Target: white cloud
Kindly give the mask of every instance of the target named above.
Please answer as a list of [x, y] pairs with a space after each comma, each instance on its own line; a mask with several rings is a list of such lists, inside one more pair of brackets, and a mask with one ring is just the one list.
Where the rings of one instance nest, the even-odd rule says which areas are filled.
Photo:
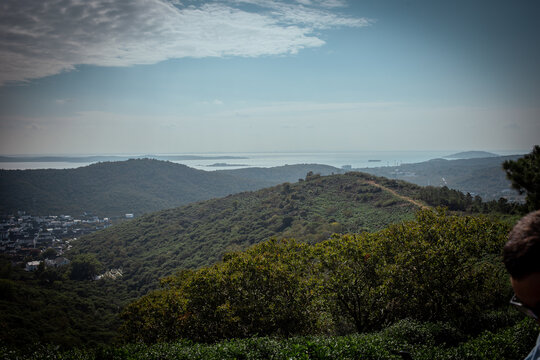
[[346, 2], [342, 0], [296, 0], [297, 3], [299, 3], [303, 5], [310, 6], [314, 5], [329, 8], [345, 7], [346, 6]]
[[291, 4], [273, 0], [231, 0], [235, 3], [256, 5], [263, 9], [270, 9], [269, 14], [275, 19], [283, 23], [289, 23], [306, 26], [310, 29], [322, 29], [345, 26], [350, 27], [357, 27], [368, 26], [374, 21], [366, 18], [356, 18], [330, 12], [326, 8], [332, 8], [343, 7], [345, 4], [341, 1], [325, 1], [297, 0], [297, 4]]
[[[151, 64], [171, 58], [236, 56], [253, 57], [268, 55], [293, 54], [305, 48], [322, 46], [325, 42], [315, 35], [315, 31], [332, 27], [358, 27], [370, 25], [370, 20], [342, 15], [329, 10], [344, 5], [340, 0], [301, 1], [293, 5], [278, 1], [240, 0], [209, 2], [199, 6], [184, 6], [187, 2], [159, 0], [140, 0], [126, 1], [104, 0], [4, 0], [0, 6], [0, 84], [47, 76], [70, 70], [81, 64], [104, 66], [128, 66], [136, 64]], [[241, 7], [247, 4], [256, 5], [258, 12], [248, 11]]]
[[319, 0], [318, 3], [322, 6], [330, 8], [337, 7], [342, 7], [346, 6], [346, 5], [345, 1], [339, 0]]

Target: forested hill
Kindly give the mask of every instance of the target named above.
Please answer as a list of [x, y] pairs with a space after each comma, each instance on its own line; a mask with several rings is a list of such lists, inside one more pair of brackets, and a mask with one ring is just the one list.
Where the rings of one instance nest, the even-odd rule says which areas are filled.
[[390, 224], [413, 218], [414, 214], [419, 208], [410, 197], [419, 198], [419, 187], [401, 182], [391, 181], [359, 173], [350, 173], [342, 175], [325, 176], [311, 175], [304, 181], [291, 184], [287, 183], [253, 192], [246, 192], [218, 199], [210, 200], [143, 216], [82, 238], [76, 242], [70, 256], [80, 253], [93, 253], [108, 268], [123, 268], [124, 281], [128, 282], [130, 289], [142, 293], [157, 285], [157, 279], [184, 268], [194, 268], [218, 262], [225, 252], [244, 248], [250, 245], [264, 241], [272, 237], [294, 237], [300, 241], [317, 242], [329, 238], [332, 233], [358, 233], [382, 229]]
[[[302, 181], [191, 204], [142, 216], [81, 238], [72, 242], [74, 248], [65, 255], [73, 262], [67, 268], [42, 268], [34, 273], [12, 268], [11, 262], [0, 259], [0, 323], [5, 325], [0, 332], [0, 340], [23, 346], [38, 341], [72, 345], [97, 344], [112, 341], [118, 325], [118, 313], [122, 306], [157, 287], [159, 278], [187, 269], [213, 264], [222, 259], [225, 252], [235, 251], [260, 243], [272, 237], [291, 237], [303, 242], [320, 243], [335, 233], [359, 233], [369, 237], [373, 231], [385, 228], [390, 224], [412, 219], [420, 207], [445, 204], [452, 210], [489, 211], [504, 203], [484, 204], [480, 200], [446, 188], [421, 187], [403, 182], [353, 172], [343, 175], [323, 176], [309, 175]], [[121, 268], [123, 276], [101, 281], [85, 281], [107, 270]], [[166, 312], [159, 313], [174, 322], [177, 318]], [[201, 296], [205, 298], [214, 291], [202, 291]], [[158, 322], [164, 318], [148, 314]], [[159, 302], [164, 306], [169, 307], [169, 302]], [[162, 325], [168, 327], [169, 322], [163, 320]], [[178, 302], [172, 301], [171, 310]], [[405, 296], [410, 299], [423, 297]]]
[[514, 155], [453, 160], [435, 159], [420, 163], [408, 164], [403, 164], [399, 166], [393, 166], [357, 169], [374, 175], [403, 180], [423, 186], [446, 186], [463, 192], [481, 196], [485, 200], [497, 200], [503, 196], [512, 201], [523, 201], [523, 197], [513, 190], [505, 172], [502, 167], [503, 162], [507, 160], [516, 160], [521, 155]]
[[296, 165], [286, 165], [277, 167], [265, 168], [256, 167], [231, 170], [220, 170], [216, 172], [232, 175], [238, 178], [260, 182], [266, 182], [270, 186], [277, 185], [286, 182], [296, 182], [300, 179], [305, 177], [308, 172], [312, 172], [316, 174], [325, 175], [338, 174], [343, 172], [342, 170], [328, 165], [312, 164], [298, 164]]
[[[330, 166], [318, 165], [298, 165], [268, 169], [252, 169], [249, 176], [236, 175], [232, 172], [210, 172], [193, 169], [186, 166], [165, 161], [146, 159], [134, 159], [125, 161], [97, 163], [89, 166], [74, 169], [10, 170], [0, 170], [0, 213], [10, 213], [21, 209], [35, 215], [64, 214], [78, 215], [84, 212], [102, 216], [121, 216], [127, 213], [139, 214], [180, 206], [191, 202], [209, 199], [243, 191], [259, 189], [287, 181], [297, 180], [300, 173], [303, 177], [309, 171], [328, 175], [339, 170]], [[257, 176], [260, 171], [265, 176]]]

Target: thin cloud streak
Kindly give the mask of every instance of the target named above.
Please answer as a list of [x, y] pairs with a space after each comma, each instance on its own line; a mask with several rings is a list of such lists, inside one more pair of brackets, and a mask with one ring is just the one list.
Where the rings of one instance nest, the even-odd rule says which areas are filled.
[[[184, 6], [179, 2], [160, 0], [136, 0], [123, 2], [110, 0], [53, 0], [45, 1], [23, 0], [5, 0], [0, 6], [0, 84], [44, 77], [75, 69], [76, 65], [117, 66], [129, 66], [137, 64], [152, 64], [168, 59], [190, 57], [196, 58], [233, 56], [254, 57], [269, 55], [294, 54], [303, 49], [322, 46], [325, 42], [314, 33], [318, 30], [336, 27], [356, 27], [369, 26], [372, 21], [333, 13], [329, 10], [342, 5], [340, 1], [316, 1], [288, 4], [276, 1], [263, 2], [254, 0], [223, 2], [209, 2], [200, 6]], [[252, 12], [242, 9], [240, 5], [249, 3], [259, 6], [263, 11]]]
[[356, 18], [333, 13], [324, 8], [332, 8], [343, 7], [346, 5], [341, 2], [310, 1], [306, 2], [304, 1], [299, 4], [290, 4], [279, 1], [265, 0], [230, 0], [237, 4], [246, 4], [255, 5], [263, 9], [269, 9], [268, 13], [274, 18], [281, 22], [296, 24], [300, 24], [311, 29], [327, 29], [333, 27], [359, 27], [368, 26], [372, 24], [374, 20], [363, 18]]

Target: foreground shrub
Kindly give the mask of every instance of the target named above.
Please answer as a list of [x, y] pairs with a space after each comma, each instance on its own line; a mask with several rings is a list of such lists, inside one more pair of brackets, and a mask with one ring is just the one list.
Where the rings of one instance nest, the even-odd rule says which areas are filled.
[[449, 338], [449, 345], [460, 341], [462, 334], [473, 335], [484, 330], [514, 324], [502, 318], [486, 315], [506, 308], [511, 289], [500, 255], [509, 229], [505, 224], [482, 217], [450, 216], [443, 211], [422, 210], [415, 221], [399, 224], [378, 232], [353, 235], [336, 235], [331, 239], [315, 245], [299, 243], [294, 240], [271, 240], [257, 245], [245, 251], [226, 254], [221, 263], [194, 271], [185, 271], [162, 282], [163, 288], [140, 299], [128, 306], [123, 313], [124, 324], [121, 331], [126, 341], [152, 343], [182, 338], [200, 342], [213, 342], [225, 339], [259, 336], [279, 336], [283, 337], [324, 334], [331, 335], [375, 331], [403, 319], [411, 319], [424, 322], [451, 324], [450, 328], [440, 329], [441, 337]]
[[128, 306], [121, 316], [125, 320], [122, 330], [125, 340], [149, 343], [185, 338], [201, 342], [213, 342], [227, 338], [240, 338], [275, 335], [283, 337], [319, 333], [323, 326], [321, 319], [321, 296], [317, 285], [318, 279], [315, 275], [316, 269], [307, 244], [298, 243], [293, 240], [272, 240], [245, 251], [227, 254], [222, 263], [195, 271], [185, 271], [177, 276], [166, 279], [162, 282], [164, 288], [140, 299]]
[[422, 323], [409, 320], [402, 321], [378, 333], [362, 334], [339, 337], [312, 336], [281, 339], [268, 337], [228, 340], [213, 344], [194, 343], [190, 341], [181, 341], [149, 345], [141, 344], [128, 344], [120, 347], [102, 348], [88, 351], [77, 349], [62, 352], [53, 347], [42, 347], [24, 353], [7, 349], [0, 346], [0, 358], [7, 360], [21, 360], [25, 359], [38, 360], [52, 359], [81, 360], [109, 359], [114, 360], [178, 359], [193, 360], [265, 360], [269, 359], [278, 360], [330, 360], [334, 359], [393, 360], [400, 360], [401, 356], [395, 354], [395, 350], [408, 350], [414, 360], [511, 360], [524, 358], [533, 346], [539, 329], [532, 320], [526, 319], [513, 326], [496, 332], [486, 332], [476, 337], [451, 347], [439, 337], [443, 334], [456, 332], [448, 324]]

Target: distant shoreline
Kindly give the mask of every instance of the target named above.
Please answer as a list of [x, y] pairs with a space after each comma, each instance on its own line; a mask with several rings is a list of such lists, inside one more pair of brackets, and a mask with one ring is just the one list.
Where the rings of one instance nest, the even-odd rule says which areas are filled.
[[[352, 169], [364, 168], [396, 166], [407, 164], [423, 162], [438, 158], [443, 159], [453, 151], [352, 151], [350, 152], [265, 152], [235, 153], [199, 153], [177, 154], [101, 154], [97, 155], [89, 154], [67, 155], [62, 154], [46, 155], [35, 154], [29, 155], [0, 155], [0, 169], [5, 170], [67, 169], [88, 166], [94, 163], [105, 162], [125, 161], [131, 159], [138, 159], [149, 158], [176, 163], [200, 170], [206, 171], [227, 170], [233, 168], [249, 168], [260, 167], [267, 168], [295, 164], [322, 164], [332, 166], [339, 169], [346, 165], [350, 165]], [[503, 155], [513, 155], [517, 152], [508, 152]]]
[[238, 164], [220, 163], [213, 163], [215, 164], [205, 165], [208, 167], [248, 167], [251, 165], [245, 164]]
[[150, 158], [158, 160], [172, 160], [176, 161], [189, 160], [230, 160], [247, 159], [246, 157], [230, 156], [208, 156], [186, 155], [165, 155], [161, 156], [153, 155], [139, 155], [137, 156], [0, 156], [0, 162], [59, 162], [84, 163], [103, 161], [123, 161], [131, 159], [135, 159]]

